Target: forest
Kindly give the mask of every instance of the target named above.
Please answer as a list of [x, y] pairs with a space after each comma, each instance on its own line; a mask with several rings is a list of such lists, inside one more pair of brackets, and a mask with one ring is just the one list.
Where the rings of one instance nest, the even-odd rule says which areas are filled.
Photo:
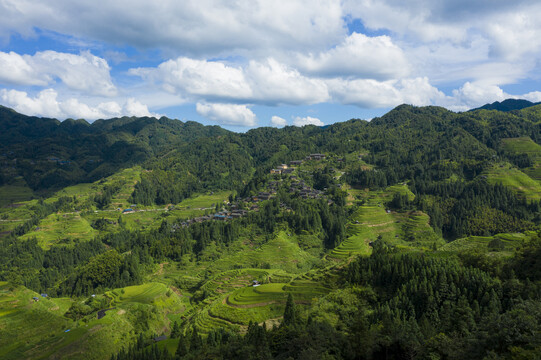
[[355, 119], [322, 127], [257, 128], [244, 133], [165, 118], [121, 118], [95, 121], [43, 119], [21, 115], [8, 108], [0, 108], [0, 358], [139, 359], [537, 359], [541, 351], [541, 104], [502, 110], [488, 107], [458, 114], [442, 108], [402, 105], [371, 121]]

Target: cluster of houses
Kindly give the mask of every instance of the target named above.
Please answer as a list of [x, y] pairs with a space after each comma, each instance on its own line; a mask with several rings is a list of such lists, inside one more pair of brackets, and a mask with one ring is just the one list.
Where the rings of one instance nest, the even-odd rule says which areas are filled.
[[[48, 294], [44, 293], [40, 294], [42, 296], [40, 297], [47, 298], [48, 296]], [[40, 300], [38, 297], [34, 297], [32, 298], [34, 302], [36, 302]]]
[[49, 156], [47, 159], [47, 161], [52, 162], [54, 162], [60, 165], [68, 165], [72, 163], [68, 160], [64, 160], [54, 156]]
[[290, 194], [298, 193], [301, 198], [305, 199], [310, 199], [321, 198], [323, 194], [323, 192], [319, 190], [314, 189], [310, 187], [302, 180], [298, 181], [293, 181], [290, 186], [289, 191]]
[[270, 173], [273, 174], [279, 174], [277, 175], [284, 174], [291, 174], [294, 170], [295, 169], [287, 166], [289, 165], [285, 164], [281, 164], [281, 165], [274, 169], [271, 169]]
[[[279, 166], [275, 168], [270, 170], [270, 173], [273, 174], [281, 175], [286, 174], [291, 174], [294, 170], [295, 169], [291, 167], [300, 166], [303, 162], [303, 160], [294, 160], [289, 162], [289, 168], [287, 164], [282, 164]], [[306, 157], [304, 161], [315, 160], [322, 160], [326, 158], [325, 154], [314, 153], [316, 154], [311, 154], [307, 156]]]
[[[224, 221], [242, 217], [248, 214], [248, 210], [232, 208], [231, 211], [221, 211], [211, 215], [206, 215], [190, 219], [187, 220], [179, 224], [175, 224], [171, 227], [173, 232], [181, 227], [185, 227], [195, 223], [201, 223], [207, 221], [213, 220]], [[250, 210], [254, 210], [253, 206]], [[235, 205], [231, 206], [235, 208]]]

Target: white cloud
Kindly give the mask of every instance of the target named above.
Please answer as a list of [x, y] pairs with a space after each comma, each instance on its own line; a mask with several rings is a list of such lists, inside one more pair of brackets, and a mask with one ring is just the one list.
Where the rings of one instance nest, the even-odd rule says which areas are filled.
[[504, 100], [513, 96], [507, 94], [499, 87], [495, 85], [486, 84], [475, 82], [466, 82], [461, 88], [453, 90], [453, 96], [457, 105], [472, 108], [488, 103]]
[[207, 102], [225, 102], [229, 101], [272, 104], [311, 104], [325, 101], [329, 97], [325, 83], [321, 80], [304, 77], [298, 71], [278, 62], [272, 58], [262, 62], [250, 61], [246, 67], [233, 67], [220, 62], [190, 59], [182, 57], [175, 60], [170, 60], [161, 64], [156, 68], [139, 68], [129, 70], [130, 74], [138, 76], [152, 83], [157, 84], [165, 90], [177, 95]]
[[254, 96], [253, 101], [257, 101], [268, 104], [311, 104], [323, 102], [329, 99], [328, 91], [325, 82], [319, 79], [310, 78], [303, 76], [296, 70], [278, 62], [273, 59], [268, 59], [264, 62], [251, 61], [245, 72], [254, 92]]
[[116, 95], [117, 91], [111, 80], [110, 73], [110, 68], [105, 60], [93, 55], [89, 51], [85, 51], [77, 55], [52, 51], [37, 52], [31, 59], [40, 73], [49, 74], [54, 77], [57, 77], [70, 89], [76, 90], [93, 95], [108, 96], [112, 96]]
[[196, 109], [197, 113], [209, 119], [224, 125], [242, 126], [251, 127], [256, 126], [256, 116], [246, 105], [224, 104], [215, 103], [213, 104], [208, 104], [196, 103]]
[[287, 120], [278, 116], [272, 116], [271, 119], [271, 124], [277, 127], [283, 127], [287, 125]]
[[541, 91], [534, 91], [523, 95], [522, 98], [534, 102], [541, 102]]
[[46, 86], [51, 80], [49, 77], [42, 75], [31, 66], [23, 56], [13, 52], [6, 53], [4, 52], [0, 52], [0, 82], [21, 85], [33, 85]]
[[298, 116], [294, 118], [293, 123], [294, 126], [300, 127], [308, 125], [323, 126], [324, 126], [324, 124], [320, 119], [311, 117], [310, 116], [302, 117], [298, 117]]
[[337, 42], [346, 32], [343, 22], [343, 12], [339, 1], [279, 0], [270, 2], [265, 0], [242, 0], [233, 2], [224, 0], [198, 0], [149, 2], [145, 0], [129, 0], [86, 2], [75, 2], [68, 0], [50, 0], [46, 2], [34, 0], [5, 0], [0, 3], [0, 11], [3, 15], [0, 24], [0, 34], [9, 34], [15, 31], [30, 36], [35, 28], [51, 30], [58, 33], [119, 44], [128, 44], [140, 48], [167, 48], [178, 56], [182, 53], [214, 55], [233, 49], [255, 51], [273, 49], [288, 49], [293, 50], [323, 48]]
[[[149, 2], [143, 0], [84, 3], [62, 0], [2, 0], [0, 4], [0, 36], [7, 42], [12, 34], [21, 34], [18, 38], [55, 36], [71, 48], [93, 48], [113, 63], [126, 61], [126, 55], [113, 46], [119, 44], [139, 49], [141, 57], [160, 53], [165, 58], [157, 67], [136, 67], [128, 73], [141, 77], [125, 81], [132, 87], [116, 89], [107, 61], [86, 51], [75, 54], [47, 50], [26, 56], [13, 52], [0, 52], [0, 83], [27, 92], [2, 90], [2, 101], [38, 115], [96, 118], [116, 116], [120, 114], [149, 115], [148, 104], [152, 108], [167, 107], [189, 102], [197, 104], [198, 113], [226, 124], [255, 124], [255, 115], [247, 104], [272, 106], [317, 104], [329, 102], [372, 108], [387, 108], [403, 103], [419, 105], [435, 104], [461, 109], [520, 95], [509, 95], [501, 88], [539, 75], [541, 62], [541, 2], [530, 0], [507, 1], [503, 0], [418, 0], [407, 2], [399, 0], [336, 0], [324, 1], [290, 0], [267, 1], [263, 0], [198, 0]], [[349, 34], [347, 25], [354, 21], [369, 31]], [[438, 88], [456, 88], [451, 96], [444, 95]], [[529, 99], [540, 99], [536, 91], [522, 95]], [[114, 72], [122, 84], [124, 74]], [[29, 85], [44, 90], [39, 93]], [[381, 36], [367, 36], [375, 32]]]
[[130, 116], [143, 117], [143, 116], [152, 117], [158, 117], [157, 115], [150, 113], [147, 106], [137, 101], [133, 98], [129, 98], [124, 105], [123, 109], [123, 113]]
[[170, 60], [160, 64], [157, 68], [139, 68], [130, 70], [130, 74], [140, 76], [153, 82], [160, 83], [164, 89], [172, 93], [179, 93], [194, 97], [229, 99], [250, 98], [252, 95], [252, 91], [246, 81], [242, 69], [229, 66], [219, 62], [212, 62], [181, 57], [175, 60]]
[[338, 103], [355, 105], [361, 107], [369, 108], [390, 107], [401, 103], [401, 99], [400, 94], [394, 86], [392, 81], [381, 82], [369, 79], [350, 80], [336, 79], [330, 79], [327, 83], [333, 100]]
[[425, 78], [403, 79], [398, 82], [396, 86], [401, 96], [401, 103], [405, 103], [420, 106], [436, 104], [440, 102], [446, 101], [447, 98], [444, 93], [440, 91], [435, 87], [430, 84], [428, 78], [424, 77]]
[[0, 81], [18, 85], [28, 85], [49, 86], [55, 83], [55, 79], [60, 79], [67, 88], [81, 92], [85, 94], [105, 96], [114, 96], [118, 92], [113, 84], [110, 75], [110, 69], [106, 61], [93, 55], [89, 51], [82, 52], [78, 55], [51, 51], [37, 52], [34, 56], [22, 55], [12, 52], [8, 53], [0, 52]]
[[61, 111], [57, 99], [57, 93], [53, 89], [49, 89], [41, 91], [36, 98], [31, 98], [24, 92], [13, 90], [9, 90], [2, 89], [0, 92], [0, 97], [3, 103], [12, 107], [19, 112], [29, 115], [36, 115], [55, 118], [61, 116]]
[[344, 104], [350, 104], [365, 108], [383, 108], [396, 106], [403, 103], [421, 106], [422, 105], [430, 105], [445, 100], [446, 96], [440, 91], [429, 83], [428, 78], [414, 78], [412, 79], [392, 80], [382, 82], [368, 79], [350, 80], [336, 79], [332, 79], [327, 82], [334, 101]]
[[46, 89], [41, 91], [34, 97], [29, 96], [28, 93], [22, 91], [1, 89], [0, 92], [0, 102], [6, 106], [12, 107], [17, 111], [26, 115], [41, 116], [56, 118], [61, 120], [67, 118], [83, 118], [89, 120], [94, 120], [100, 118], [108, 118], [122, 116], [142, 116], [161, 117], [157, 114], [150, 113], [147, 106], [132, 98], [127, 99], [122, 105], [114, 101], [100, 103], [94, 106], [90, 104], [83, 103], [74, 98], [70, 98], [63, 100], [58, 100], [59, 94], [53, 89]]
[[304, 70], [310, 73], [324, 76], [335, 77], [339, 76], [346, 77], [354, 77], [383, 80], [406, 76], [409, 70], [409, 65], [402, 50], [392, 42], [391, 37], [385, 36], [369, 37], [365, 35], [357, 33], [352, 33], [339, 45], [325, 52], [322, 52], [316, 55], [298, 55], [299, 66]]

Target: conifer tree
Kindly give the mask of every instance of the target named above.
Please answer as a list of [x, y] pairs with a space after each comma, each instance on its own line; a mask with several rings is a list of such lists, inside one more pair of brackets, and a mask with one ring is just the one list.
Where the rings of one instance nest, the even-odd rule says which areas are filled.
[[295, 326], [298, 320], [297, 317], [296, 307], [291, 293], [289, 293], [287, 300], [285, 309], [284, 313], [283, 324], [287, 326]]

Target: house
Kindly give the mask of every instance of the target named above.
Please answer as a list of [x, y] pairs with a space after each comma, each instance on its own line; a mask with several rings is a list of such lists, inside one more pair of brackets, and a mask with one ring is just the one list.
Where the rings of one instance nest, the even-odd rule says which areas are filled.
[[39, 301], [39, 298], [38, 297], [34, 297], [32, 298], [34, 301], [35, 302]]
[[131, 208], [127, 208], [123, 210], [122, 213], [123, 214], [134, 213], [135, 211]]
[[302, 164], [304, 162], [301, 160], [293, 160], [295, 161], [291, 161], [288, 163], [292, 166], [298, 166]]
[[282, 170], [280, 169], [271, 169], [270, 172], [272, 174], [281, 174]]
[[257, 287], [261, 285], [259, 281], [255, 280], [252, 281], [252, 286], [255, 287]]
[[269, 200], [271, 198], [271, 194], [268, 192], [261, 192], [258, 194], [258, 198], [261, 200]]
[[49, 294], [44, 293], [40, 294], [40, 295], [45, 298], [49, 296], [47, 295]]
[[167, 336], [166, 335], [162, 335], [157, 337], [156, 337], [152, 340], [155, 342], [157, 342], [162, 341], [167, 339]]
[[284, 174], [289, 174], [294, 172], [294, 169], [292, 168], [289, 168], [285, 169], [281, 172]]
[[276, 168], [279, 169], [284, 170], [288, 168], [287, 164], [282, 164]]
[[311, 154], [307, 156], [307, 160], [320, 160], [325, 159], [326, 155], [325, 154], [321, 154], [315, 153], [316, 154]]
[[227, 220], [229, 217], [227, 215], [223, 214], [215, 214], [213, 217], [214, 220], [218, 220], [223, 221]]

